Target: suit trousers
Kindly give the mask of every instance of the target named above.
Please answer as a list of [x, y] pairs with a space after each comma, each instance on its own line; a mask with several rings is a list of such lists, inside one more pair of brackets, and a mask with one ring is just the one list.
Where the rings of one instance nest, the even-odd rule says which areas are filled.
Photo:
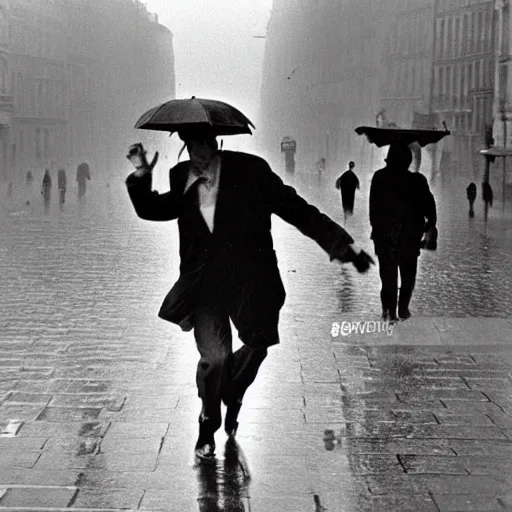
[[215, 286], [208, 286], [197, 303], [194, 315], [194, 335], [200, 358], [197, 368], [196, 381], [199, 396], [203, 403], [203, 414], [211, 419], [215, 430], [221, 426], [221, 400], [227, 405], [237, 401], [241, 401], [246, 391], [255, 379], [260, 366], [267, 355], [267, 348], [254, 349], [244, 344], [238, 351], [232, 352], [232, 337], [229, 314], [222, 302], [222, 292]]
[[384, 243], [375, 243], [375, 249], [379, 262], [379, 270], [381, 281], [381, 301], [383, 311], [387, 311], [392, 316], [396, 316], [398, 285], [398, 272], [400, 272], [400, 290], [398, 298], [398, 312], [408, 310], [415, 284], [417, 269], [417, 262], [419, 250], [416, 246], [402, 248], [398, 248]]

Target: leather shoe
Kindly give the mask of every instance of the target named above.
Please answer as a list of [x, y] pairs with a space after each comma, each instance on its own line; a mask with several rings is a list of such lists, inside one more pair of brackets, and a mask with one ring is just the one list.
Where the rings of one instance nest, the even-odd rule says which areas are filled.
[[231, 402], [227, 405], [227, 409], [225, 417], [224, 425], [225, 431], [229, 437], [235, 437], [239, 424], [237, 420], [242, 404], [242, 400], [236, 400]]
[[404, 321], [411, 317], [411, 314], [409, 308], [401, 310], [399, 308], [398, 315], [399, 319], [402, 321]]
[[212, 426], [211, 420], [203, 416], [199, 420], [199, 434], [195, 449], [195, 455], [197, 459], [204, 462], [211, 461], [214, 459], [215, 449], [214, 430]]
[[398, 320], [398, 318], [395, 313], [390, 312], [388, 309], [383, 309], [382, 315], [381, 317], [383, 321], [388, 321], [392, 323], [397, 322]]

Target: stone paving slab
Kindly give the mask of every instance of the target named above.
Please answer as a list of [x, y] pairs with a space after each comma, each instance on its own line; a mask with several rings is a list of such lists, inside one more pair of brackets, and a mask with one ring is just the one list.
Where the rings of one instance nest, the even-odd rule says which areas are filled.
[[71, 506], [75, 499], [78, 492], [77, 488], [70, 488], [46, 487], [42, 488], [32, 487], [6, 487], [6, 492], [2, 497], [0, 503], [0, 509], [7, 507], [29, 508], [33, 507], [44, 508], [63, 508]]

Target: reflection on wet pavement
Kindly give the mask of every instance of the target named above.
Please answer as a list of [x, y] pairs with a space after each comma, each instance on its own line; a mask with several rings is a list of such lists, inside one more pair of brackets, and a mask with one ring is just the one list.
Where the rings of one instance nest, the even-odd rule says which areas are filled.
[[250, 475], [248, 466], [242, 451], [235, 439], [228, 439], [226, 443], [223, 461], [218, 461], [213, 465], [203, 464], [197, 465], [197, 476], [199, 489], [198, 496], [199, 512], [222, 512], [226, 511], [239, 512], [245, 512], [250, 510], [250, 494], [249, 489]]

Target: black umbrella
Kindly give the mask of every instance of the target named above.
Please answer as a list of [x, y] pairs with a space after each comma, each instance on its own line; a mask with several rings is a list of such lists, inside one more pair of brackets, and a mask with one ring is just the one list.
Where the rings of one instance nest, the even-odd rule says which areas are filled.
[[417, 142], [422, 147], [428, 144], [436, 143], [446, 136], [451, 134], [449, 130], [431, 130], [409, 129], [387, 128], [380, 128], [365, 126], [361, 126], [355, 129], [357, 135], [366, 135], [369, 142], [374, 144], [379, 147], [385, 146], [395, 142], [401, 143], [407, 145]]
[[254, 128], [253, 123], [242, 113], [234, 107], [226, 103], [215, 100], [197, 98], [193, 97], [189, 99], [177, 99], [168, 101], [151, 109], [143, 114], [135, 124], [135, 128], [172, 132], [203, 127], [212, 129], [216, 135], [252, 134], [249, 125]]

